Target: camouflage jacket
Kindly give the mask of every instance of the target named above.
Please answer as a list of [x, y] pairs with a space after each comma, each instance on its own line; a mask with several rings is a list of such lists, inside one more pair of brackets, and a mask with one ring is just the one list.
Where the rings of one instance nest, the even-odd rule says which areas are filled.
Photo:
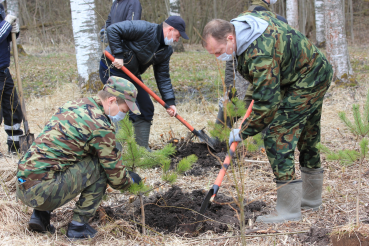
[[331, 66], [322, 52], [317, 48], [301, 33], [287, 24], [277, 19], [275, 14], [271, 12], [251, 12], [247, 11], [239, 15], [252, 15], [268, 22], [269, 25], [262, 35], [255, 40], [244, 52], [237, 57], [238, 63], [237, 69], [244, 78], [251, 82], [254, 90], [252, 96], [255, 102], [253, 107], [253, 111], [248, 120], [244, 121], [244, 125], [249, 127], [243, 131], [243, 138], [257, 134], [271, 123], [279, 106], [285, 90], [312, 89], [327, 80]]
[[29, 180], [45, 180], [53, 178], [55, 172], [65, 171], [68, 167], [73, 165], [89, 155], [98, 158], [107, 175], [109, 184], [116, 189], [126, 189], [132, 182], [124, 165], [122, 159], [121, 154], [116, 147], [115, 130], [110, 120], [104, 112], [101, 101], [97, 96], [68, 102], [58, 109], [24, 156], [19, 160], [17, 177]]
[[252, 0], [251, 2], [251, 6], [249, 6], [248, 10], [251, 11], [255, 9], [253, 8], [260, 6], [264, 8], [268, 11], [271, 11], [271, 9], [269, 5], [265, 2], [262, 0]]

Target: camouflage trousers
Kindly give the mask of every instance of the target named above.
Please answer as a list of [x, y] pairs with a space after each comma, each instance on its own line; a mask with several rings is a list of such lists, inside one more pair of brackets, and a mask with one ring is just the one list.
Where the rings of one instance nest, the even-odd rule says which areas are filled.
[[272, 122], [268, 127], [264, 140], [265, 149], [274, 174], [277, 180], [290, 180], [295, 179], [295, 171], [294, 156], [296, 145], [300, 153], [299, 160], [301, 167], [314, 168], [321, 168], [320, 153], [316, 146], [320, 141], [321, 127], [320, 123], [324, 96], [330, 85], [332, 74], [328, 70], [326, 81], [319, 84], [313, 88], [306, 89], [304, 88], [296, 88], [292, 86], [283, 91], [284, 95], [282, 101]]
[[87, 223], [90, 217], [94, 215], [101, 202], [106, 189], [107, 181], [106, 173], [101, 166], [97, 158], [88, 157], [62, 172], [56, 172], [54, 179], [48, 180], [44, 180], [40, 183], [26, 190], [22, 186], [17, 183], [17, 196], [23, 203], [37, 210], [44, 211], [53, 210], [67, 203], [80, 194], [79, 200], [76, 202], [74, 210], [73, 220], [83, 223]]

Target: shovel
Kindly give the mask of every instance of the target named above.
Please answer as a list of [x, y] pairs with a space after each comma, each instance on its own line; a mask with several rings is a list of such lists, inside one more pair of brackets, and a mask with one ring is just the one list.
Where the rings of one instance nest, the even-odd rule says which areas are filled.
[[[198, 137], [201, 142], [205, 142], [208, 146], [215, 150], [215, 144], [213, 140], [202, 130], [197, 130], [193, 127], [180, 116], [177, 114], [174, 116], [184, 125], [196, 136]], [[123, 65], [121, 69], [124, 72], [142, 88], [158, 102], [166, 109], [170, 108], [167, 104], [150, 89], [133, 74], [125, 67]], [[108, 51], [105, 51], [105, 55], [109, 60], [113, 62], [115, 59]]]
[[22, 84], [20, 74], [20, 70], [18, 57], [18, 53], [16, 41], [16, 33], [11, 33], [13, 48], [13, 52], [16, 70], [16, 74], [18, 87], [19, 100], [21, 105], [21, 109], [23, 114], [23, 121], [25, 133], [21, 136], [19, 137], [20, 147], [20, 152], [23, 153], [27, 152], [29, 148], [32, 144], [34, 140], [34, 134], [30, 133], [30, 129], [29, 129], [27, 117], [26, 110], [23, 93]]
[[[200, 214], [204, 214], [205, 212], [210, 206], [219, 190], [220, 187], [223, 179], [229, 166], [231, 160], [235, 152], [238, 142], [233, 142], [230, 147], [230, 150], [225, 159], [221, 169], [212, 188], [209, 191], [202, 203], [200, 210]], [[240, 126], [240, 130], [242, 126], [242, 124], [250, 115], [252, 111], [252, 107], [254, 102], [254, 100], [252, 100]]]

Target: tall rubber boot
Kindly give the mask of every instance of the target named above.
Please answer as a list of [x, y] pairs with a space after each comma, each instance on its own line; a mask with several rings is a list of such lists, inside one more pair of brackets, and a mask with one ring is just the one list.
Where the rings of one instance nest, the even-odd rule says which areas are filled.
[[261, 216], [257, 217], [256, 222], [273, 223], [279, 223], [287, 221], [299, 221], [301, 218], [301, 209], [302, 187], [302, 180], [291, 180], [289, 181], [277, 181], [277, 204], [275, 210], [270, 214], [265, 216]]
[[[117, 136], [118, 133], [120, 129], [119, 122], [115, 123], [114, 124], [116, 132], [115, 135]], [[116, 148], [120, 151], [122, 151], [122, 146], [120, 142], [118, 141], [116, 141]]]
[[312, 169], [304, 167], [302, 167], [301, 170], [301, 177], [303, 182], [302, 187], [302, 193], [301, 208], [304, 209], [313, 209], [313, 211], [319, 210], [320, 207], [322, 203], [322, 194], [323, 180], [324, 172], [323, 168]]
[[151, 125], [152, 123], [141, 119], [137, 119], [133, 124], [135, 133], [135, 138], [138, 145], [144, 147], [150, 152], [151, 152], [151, 150], [148, 143], [149, 141], [150, 131]]
[[224, 112], [222, 107], [219, 107], [219, 109], [215, 124], [219, 124], [223, 126], [224, 126], [224, 123], [226, 123], [227, 127], [231, 128], [232, 127], [230, 118], [228, 116], [225, 120], [224, 117]]

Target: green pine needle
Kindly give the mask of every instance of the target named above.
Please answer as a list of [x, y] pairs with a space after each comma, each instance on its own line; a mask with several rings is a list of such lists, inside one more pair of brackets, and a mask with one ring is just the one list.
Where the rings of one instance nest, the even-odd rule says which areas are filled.
[[177, 173], [182, 174], [187, 171], [191, 169], [192, 166], [198, 159], [196, 155], [193, 154], [184, 158], [178, 163], [177, 168]]
[[172, 172], [171, 173], [167, 173], [163, 174], [162, 179], [167, 182], [171, 184], [174, 184], [172, 183], [176, 182], [177, 178], [177, 174]]
[[141, 193], [145, 194], [143, 195], [148, 195], [148, 193], [145, 193], [152, 188], [141, 181], [139, 184], [134, 183], [134, 184], [131, 185], [128, 189], [129, 192], [135, 195], [137, 195]]

